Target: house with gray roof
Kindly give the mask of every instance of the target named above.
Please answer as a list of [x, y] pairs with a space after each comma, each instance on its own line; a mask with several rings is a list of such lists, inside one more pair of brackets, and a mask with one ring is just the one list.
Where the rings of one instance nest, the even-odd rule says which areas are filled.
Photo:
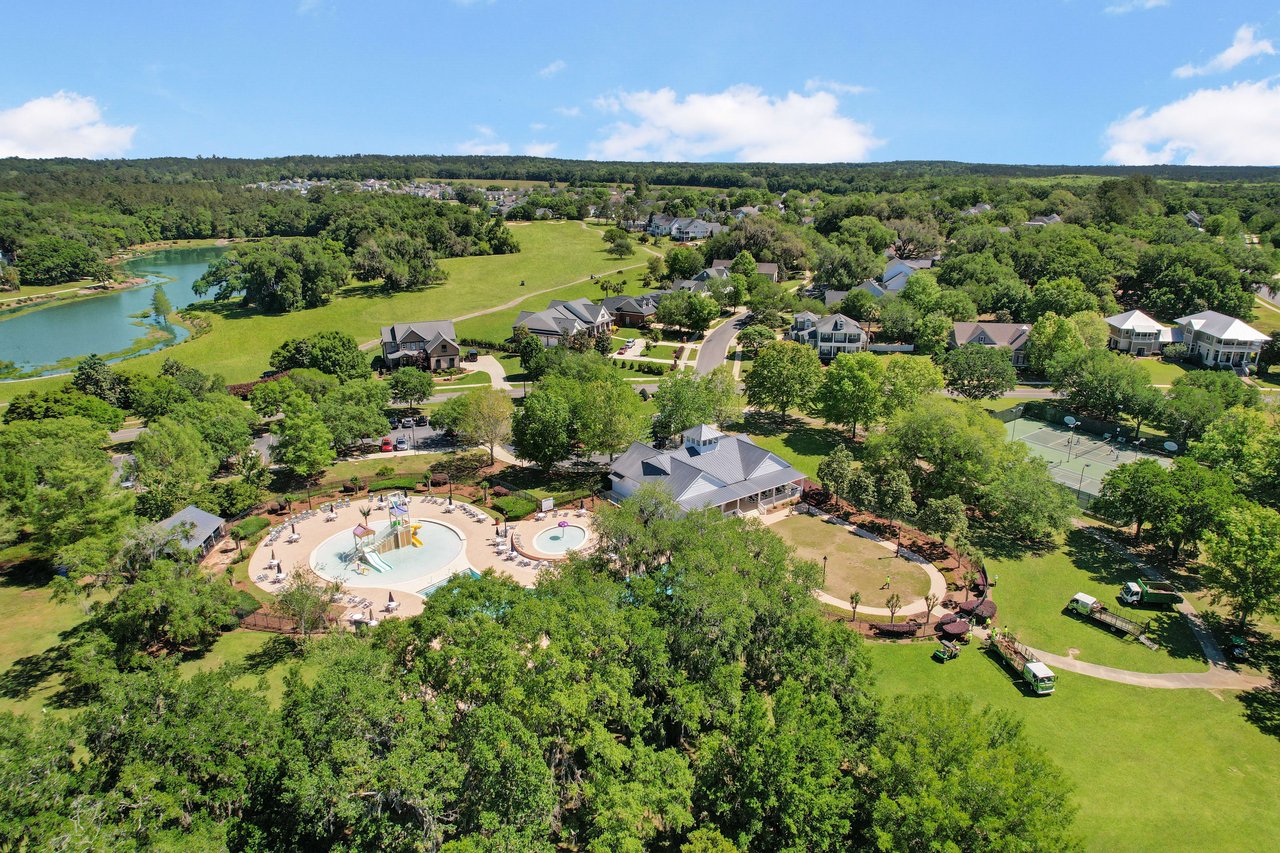
[[656, 313], [658, 302], [662, 296], [672, 291], [668, 290], [656, 290], [633, 296], [621, 295], [605, 298], [602, 302], [603, 307], [612, 315], [616, 324], [621, 327], [635, 328], [646, 325], [652, 321]]
[[183, 546], [189, 550], [196, 552], [199, 557], [205, 556], [225, 534], [225, 520], [193, 505], [189, 505], [173, 515], [159, 522], [160, 526], [168, 530], [178, 529], [183, 538]]
[[674, 241], [687, 241], [705, 239], [724, 230], [724, 226], [718, 224], [705, 221], [699, 218], [676, 218], [670, 225], [670, 235]]
[[1105, 318], [1109, 330], [1108, 347], [1121, 352], [1128, 352], [1136, 356], [1154, 355], [1160, 351], [1163, 344], [1180, 341], [1182, 337], [1182, 330], [1169, 328], [1159, 323], [1139, 310], [1135, 309]]
[[614, 317], [603, 305], [593, 303], [584, 297], [574, 300], [552, 300], [547, 309], [539, 312], [521, 311], [513, 325], [513, 329], [523, 326], [531, 333], [541, 339], [544, 346], [558, 346], [564, 339], [583, 331], [593, 337], [610, 333]]
[[1030, 328], [1027, 324], [986, 322], [954, 322], [948, 345], [953, 349], [972, 343], [991, 348], [1006, 348], [1010, 350], [1012, 361], [1015, 367], [1024, 367], [1027, 362], [1026, 349]]
[[806, 311], [795, 315], [789, 334], [791, 340], [813, 347], [822, 361], [828, 362], [841, 353], [854, 353], [866, 350], [869, 342], [867, 334], [857, 321], [837, 313], [821, 317], [811, 312]]
[[782, 458], [758, 446], [746, 435], [729, 436], [709, 424], [689, 428], [681, 434], [681, 447], [665, 452], [635, 441], [613, 464], [610, 473], [610, 500], [620, 501], [645, 485], [655, 485], [667, 492], [687, 512], [714, 506], [725, 513], [742, 514], [765, 511], [799, 498], [805, 477]]
[[1187, 346], [1189, 355], [1198, 358], [1205, 366], [1218, 367], [1228, 367], [1238, 370], [1245, 370], [1256, 366], [1263, 344], [1271, 338], [1267, 335], [1253, 328], [1236, 318], [1213, 311], [1204, 311], [1179, 318], [1174, 321], [1182, 331], [1182, 342]]
[[404, 363], [416, 363], [421, 359], [428, 370], [439, 370], [458, 367], [460, 351], [452, 321], [444, 320], [395, 324], [381, 329], [381, 345], [384, 364], [390, 369], [397, 369]]
[[[778, 264], [765, 262], [756, 262], [756, 274], [764, 276], [774, 282], [780, 281], [780, 269]], [[729, 269], [733, 263], [733, 259], [713, 259], [710, 269], [712, 270]]]

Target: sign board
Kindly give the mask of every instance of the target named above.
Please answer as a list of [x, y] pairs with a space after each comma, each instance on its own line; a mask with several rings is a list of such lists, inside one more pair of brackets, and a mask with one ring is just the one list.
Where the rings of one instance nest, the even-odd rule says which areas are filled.
[[555, 502], [553, 498], [543, 498], [541, 502], [540, 510], [545, 512], [554, 510]]

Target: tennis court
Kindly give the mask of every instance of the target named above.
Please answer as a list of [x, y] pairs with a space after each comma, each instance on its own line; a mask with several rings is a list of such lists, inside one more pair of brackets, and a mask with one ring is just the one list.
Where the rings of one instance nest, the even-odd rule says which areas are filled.
[[1144, 450], [1120, 438], [1095, 436], [1066, 425], [1061, 426], [1040, 421], [1019, 418], [1004, 425], [1010, 439], [1021, 441], [1029, 445], [1033, 453], [1045, 459], [1050, 464], [1050, 473], [1056, 481], [1086, 495], [1097, 496], [1100, 491], [1102, 478], [1111, 470], [1121, 465], [1144, 458], [1152, 458], [1167, 468], [1172, 464], [1170, 459]]

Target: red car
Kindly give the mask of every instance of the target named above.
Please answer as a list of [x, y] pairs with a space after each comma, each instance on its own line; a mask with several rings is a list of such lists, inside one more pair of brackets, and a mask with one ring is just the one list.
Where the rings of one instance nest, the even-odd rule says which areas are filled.
[[393, 443], [391, 437], [384, 437], [381, 441], [380, 448], [381, 452], [391, 452], [393, 449]]

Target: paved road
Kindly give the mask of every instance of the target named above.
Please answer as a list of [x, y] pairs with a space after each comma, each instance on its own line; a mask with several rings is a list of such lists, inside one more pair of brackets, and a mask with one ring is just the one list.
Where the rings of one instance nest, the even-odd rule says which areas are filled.
[[695, 370], [700, 375], [705, 375], [725, 363], [725, 357], [732, 341], [740, 329], [746, 326], [746, 313], [732, 317], [710, 332], [699, 347]]

